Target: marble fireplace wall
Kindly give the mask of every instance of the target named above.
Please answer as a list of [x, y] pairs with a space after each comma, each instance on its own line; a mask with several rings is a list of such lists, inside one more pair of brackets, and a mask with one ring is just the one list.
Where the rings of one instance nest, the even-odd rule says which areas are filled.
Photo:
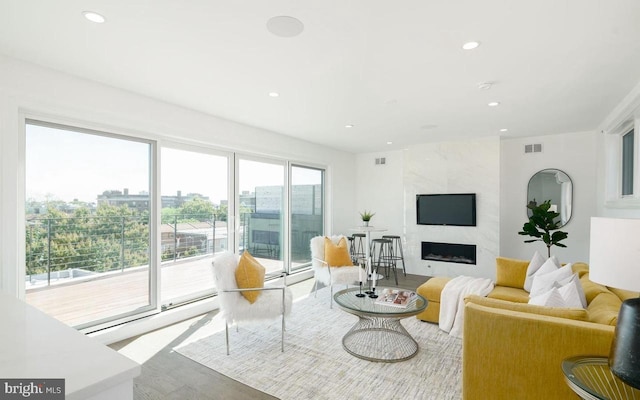
[[[499, 220], [500, 210], [500, 138], [483, 139], [422, 144], [413, 146], [403, 152], [402, 178], [404, 194], [404, 220], [405, 256], [409, 272], [422, 275], [435, 276], [451, 276], [464, 275], [495, 278], [495, 259], [499, 254], [500, 226]], [[438, 193], [476, 193], [476, 203], [477, 225], [472, 227], [416, 225], [416, 194], [436, 194]], [[476, 245], [477, 265], [459, 264], [421, 259], [421, 245], [423, 241], [454, 243]]]

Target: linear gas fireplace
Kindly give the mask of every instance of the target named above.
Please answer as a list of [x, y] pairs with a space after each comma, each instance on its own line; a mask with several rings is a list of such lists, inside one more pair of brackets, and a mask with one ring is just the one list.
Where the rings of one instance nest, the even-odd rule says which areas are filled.
[[458, 244], [431, 242], [422, 242], [422, 259], [455, 263], [476, 264], [476, 245]]

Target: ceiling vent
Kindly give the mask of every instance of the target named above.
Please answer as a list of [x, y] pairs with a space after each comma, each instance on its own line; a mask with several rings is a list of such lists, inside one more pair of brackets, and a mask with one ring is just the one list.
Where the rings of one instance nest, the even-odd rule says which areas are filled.
[[541, 153], [542, 151], [542, 144], [528, 144], [524, 146], [524, 150], [525, 154], [528, 153]]
[[386, 158], [384, 157], [380, 157], [382, 158], [375, 158], [375, 165], [385, 165], [386, 163]]

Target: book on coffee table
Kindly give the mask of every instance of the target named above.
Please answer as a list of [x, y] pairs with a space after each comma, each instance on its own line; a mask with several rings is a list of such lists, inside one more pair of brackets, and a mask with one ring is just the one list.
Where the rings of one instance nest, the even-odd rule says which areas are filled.
[[385, 288], [379, 295], [379, 296], [376, 300], [376, 304], [391, 306], [396, 307], [406, 308], [409, 303], [416, 294], [415, 292], [409, 290], [397, 289], [391, 289]]

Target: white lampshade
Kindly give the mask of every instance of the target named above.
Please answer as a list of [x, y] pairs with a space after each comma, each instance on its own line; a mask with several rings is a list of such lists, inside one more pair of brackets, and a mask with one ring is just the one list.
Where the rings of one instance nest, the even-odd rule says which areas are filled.
[[633, 291], [640, 291], [640, 219], [626, 219], [591, 217], [589, 277], [592, 281], [611, 287]]
[[[625, 219], [599, 218], [593, 217], [591, 221], [590, 256], [590, 280], [611, 287], [635, 291], [640, 291], [640, 219]], [[640, 334], [640, 298], [631, 298], [622, 302], [611, 347], [609, 359], [609, 366], [613, 374], [632, 387], [640, 389], [640, 343], [637, 339]]]

